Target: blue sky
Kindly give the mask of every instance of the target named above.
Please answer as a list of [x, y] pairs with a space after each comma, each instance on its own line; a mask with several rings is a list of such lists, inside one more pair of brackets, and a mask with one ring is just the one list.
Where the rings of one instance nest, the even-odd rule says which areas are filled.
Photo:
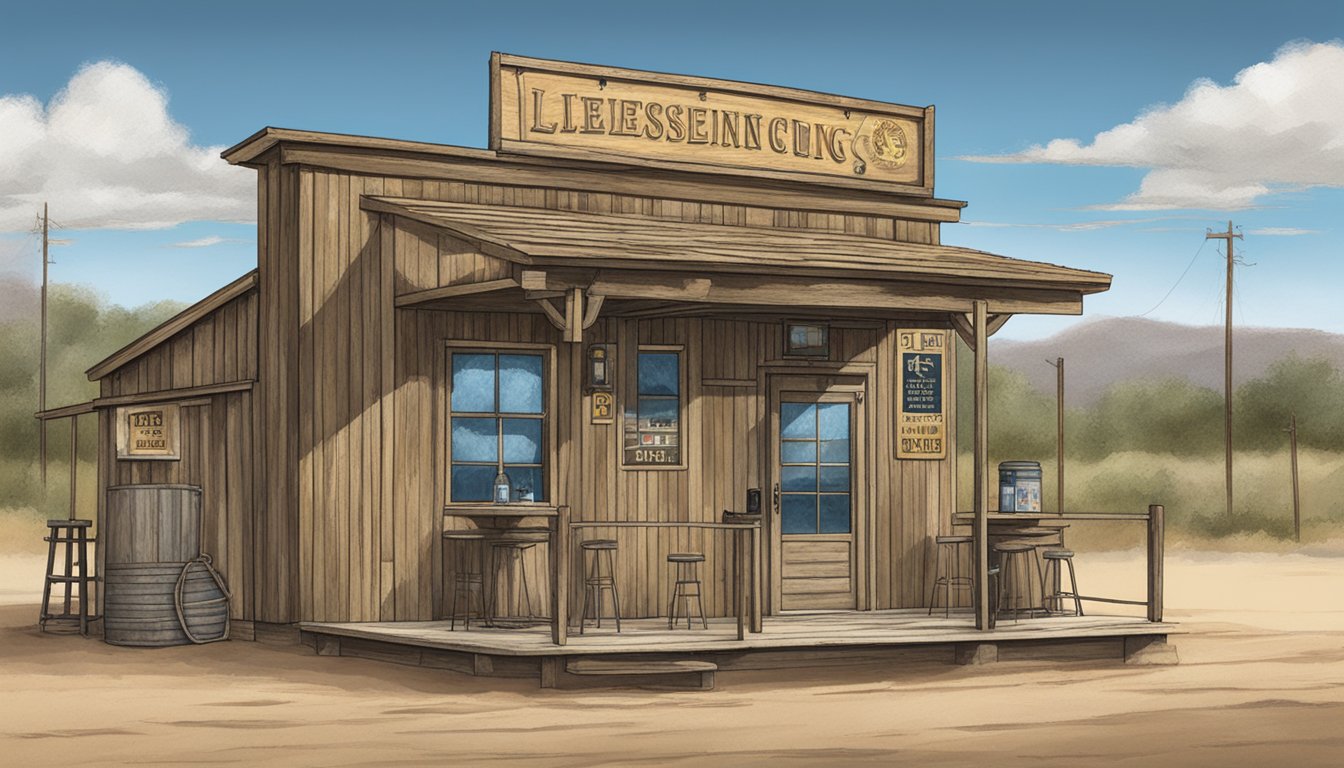
[[[727, 3], [510, 3], [502, 14], [496, 4], [405, 3], [386, 0], [376, 3], [54, 3], [3, 10], [8, 32], [0, 49], [0, 201], [29, 203], [58, 189], [61, 176], [35, 155], [6, 157], [4, 105], [26, 97], [40, 119], [84, 65], [109, 60], [130, 66], [167, 98], [167, 117], [190, 135], [160, 137], [191, 156], [157, 174], [166, 179], [181, 170], [237, 188], [238, 177], [195, 167], [204, 149], [233, 144], [266, 124], [484, 147], [487, 121], [487, 61], [490, 50], [792, 86], [937, 108], [937, 195], [970, 201], [962, 224], [944, 226], [943, 242], [1113, 273], [1115, 288], [1087, 302], [1088, 315], [1140, 315], [1194, 324], [1221, 323], [1222, 261], [1217, 244], [1203, 242], [1204, 230], [1234, 220], [1246, 235], [1235, 309], [1238, 324], [1344, 330], [1338, 297], [1344, 286], [1344, 174], [1336, 161], [1313, 163], [1313, 143], [1344, 152], [1344, 127], [1299, 105], [1332, 97], [1329, 81], [1344, 82], [1344, 71], [1292, 70], [1282, 48], [1293, 42], [1329, 43], [1344, 38], [1344, 4], [1311, 2], [1243, 3]], [[195, 301], [254, 264], [255, 233], [228, 202], [186, 202], [160, 188], [115, 228], [79, 208], [96, 203], [69, 194], [51, 216], [77, 225], [60, 232], [53, 280], [94, 284], [113, 301], [131, 305], [162, 298]], [[1264, 133], [1229, 133], [1179, 111], [1144, 124], [1148, 137], [1108, 148], [1093, 138], [1163, 105], [1178, 105], [1201, 77], [1230, 90], [1238, 73], [1261, 63], [1273, 77], [1297, 73], [1298, 100], [1279, 109], [1271, 95], [1241, 110], [1238, 91], [1222, 91], [1229, 118], [1265, 107]], [[1193, 179], [1234, 191], [1256, 182], [1261, 168], [1271, 191], [1222, 206], [1163, 196]], [[11, 223], [0, 237], [0, 272], [38, 273], [35, 241]], [[140, 143], [137, 132], [107, 130], [108, 189], [155, 184], [146, 169], [125, 182], [123, 147]], [[1004, 337], [1034, 338], [1065, 328], [1077, 318], [1022, 318], [1005, 326]], [[101, 103], [135, 127], [141, 102]], [[1059, 144], [1031, 153], [1057, 139], [1077, 139], [1081, 152]], [[39, 189], [14, 182], [16, 177], [47, 179]], [[97, 131], [96, 115], [75, 124]], [[1205, 135], [1217, 151], [1196, 149]], [[196, 217], [167, 228], [144, 227]], [[62, 153], [47, 149], [53, 169]], [[1283, 114], [1299, 122], [1280, 127]]]

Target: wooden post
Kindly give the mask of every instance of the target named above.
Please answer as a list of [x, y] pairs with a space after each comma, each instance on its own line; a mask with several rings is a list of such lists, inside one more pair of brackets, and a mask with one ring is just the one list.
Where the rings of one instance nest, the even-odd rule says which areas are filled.
[[69, 520], [77, 519], [76, 499], [77, 495], [77, 457], [78, 435], [78, 415], [71, 415], [70, 419], [69, 480]]
[[1300, 543], [1300, 527], [1301, 522], [1300, 509], [1300, 494], [1298, 464], [1298, 452], [1296, 418], [1295, 412], [1291, 415], [1290, 429], [1291, 471], [1293, 495], [1293, 519], [1294, 541]]
[[567, 641], [569, 610], [568, 606], [570, 577], [570, 530], [571, 512], [569, 506], [560, 506], [552, 522], [551, 564], [552, 576], [551, 588], [552, 638], [553, 644], [565, 645]]
[[751, 604], [751, 630], [754, 634], [763, 632], [762, 607], [762, 541], [761, 524], [757, 521], [750, 530]]
[[748, 568], [743, 559], [747, 548], [744, 540], [748, 532], [745, 528], [731, 530], [733, 542], [735, 606], [737, 624], [737, 640], [745, 640], [748, 582], [747, 576]]
[[1057, 509], [1061, 514], [1066, 511], [1064, 492], [1064, 468], [1065, 464], [1064, 451], [1065, 432], [1064, 423], [1065, 376], [1064, 359], [1060, 356], [1056, 361], [1057, 379]]
[[1150, 505], [1148, 509], [1147, 564], [1147, 592], [1148, 620], [1152, 622], [1162, 622], [1163, 610], [1163, 570], [1164, 548], [1164, 524], [1165, 510], [1163, 505]]
[[975, 488], [973, 532], [975, 573], [974, 590], [976, 629], [990, 630], [990, 599], [988, 587], [989, 562], [987, 520], [989, 505], [988, 418], [987, 407], [988, 396], [987, 342], [987, 302], [979, 299], [973, 303], [974, 364], [974, 474]]

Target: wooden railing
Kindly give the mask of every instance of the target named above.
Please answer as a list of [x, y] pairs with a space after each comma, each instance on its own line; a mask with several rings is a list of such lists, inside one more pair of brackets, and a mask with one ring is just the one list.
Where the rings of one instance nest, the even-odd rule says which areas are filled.
[[761, 571], [761, 529], [759, 523], [679, 522], [649, 521], [573, 521], [569, 507], [560, 507], [551, 522], [552, 548], [551, 566], [552, 570], [551, 608], [552, 642], [558, 645], [566, 645], [571, 615], [571, 592], [573, 585], [574, 544], [577, 531], [599, 529], [653, 529], [718, 532], [731, 537], [733, 611], [737, 620], [737, 638], [744, 639], [747, 631], [755, 633], [762, 630]]

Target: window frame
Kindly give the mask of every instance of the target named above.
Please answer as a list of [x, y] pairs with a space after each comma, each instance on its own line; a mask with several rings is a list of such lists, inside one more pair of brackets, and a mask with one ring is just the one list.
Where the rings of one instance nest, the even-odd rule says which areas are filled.
[[[832, 351], [831, 324], [823, 320], [810, 320], [788, 319], [783, 321], [782, 339], [783, 343], [782, 355], [784, 358], [805, 360], [830, 360]], [[797, 351], [790, 347], [790, 330], [796, 326], [820, 327], [824, 339], [820, 352], [809, 352]]]
[[[618, 444], [620, 470], [637, 471], [682, 471], [688, 469], [688, 391], [687, 358], [685, 344], [637, 344], [633, 354], [626, 355], [622, 367], [619, 445]], [[626, 426], [628, 407], [633, 399], [637, 419], [639, 395], [638, 386], [638, 366], [640, 354], [645, 353], [676, 353], [678, 361], [677, 430], [679, 461], [674, 464], [643, 464], [627, 462], [625, 444]]]
[[[556, 434], [557, 430], [556, 355], [554, 345], [510, 342], [493, 342], [448, 340], [443, 343], [445, 351], [438, 367], [442, 381], [439, 408], [442, 415], [439, 420], [441, 433], [437, 442], [442, 451], [443, 460], [441, 470], [442, 496], [445, 509], [507, 506], [551, 509], [557, 506], [557, 467]], [[513, 501], [506, 505], [495, 505], [492, 500], [453, 501], [452, 496], [452, 419], [455, 413], [452, 409], [452, 366], [454, 354], [540, 354], [542, 358], [542, 415], [525, 414], [461, 412], [455, 415], [467, 417], [480, 416], [486, 418], [537, 418], [542, 423], [542, 456], [541, 469], [545, 501], [523, 502]], [[502, 445], [497, 466], [503, 466]], [[500, 408], [497, 399], [494, 407]]]

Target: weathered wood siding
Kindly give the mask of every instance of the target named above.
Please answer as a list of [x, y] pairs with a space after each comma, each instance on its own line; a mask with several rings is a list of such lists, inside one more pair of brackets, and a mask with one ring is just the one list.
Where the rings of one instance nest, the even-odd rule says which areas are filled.
[[[731, 410], [733, 431], [721, 433], [746, 453], [731, 455], [732, 477], [703, 471], [711, 460], [719, 468], [735, 448], [708, 445], [687, 452], [695, 460], [683, 471], [627, 471], [618, 469], [615, 441], [599, 438], [617, 427], [590, 427], [568, 394], [582, 350], [563, 344], [543, 316], [394, 310], [396, 295], [505, 275], [504, 266], [427, 227], [394, 221], [360, 210], [361, 195], [386, 195], [436, 200], [636, 214], [697, 222], [805, 228], [937, 243], [938, 223], [871, 217], [447, 180], [364, 175], [319, 167], [320, 154], [305, 154], [308, 165], [280, 165], [273, 157], [261, 171], [262, 345], [256, 427], [266, 475], [259, 525], [269, 590], [265, 604], [285, 620], [404, 620], [433, 618], [444, 610], [442, 529], [441, 414], [444, 339], [554, 343], [561, 390], [557, 417], [559, 501], [570, 501], [581, 519], [715, 520], [724, 507], [738, 507], [747, 484], [759, 484], [756, 423], [764, 406], [751, 388], [704, 383], [705, 379], [752, 377], [757, 361], [767, 359], [780, 332], [773, 323], [749, 324], [756, 339], [740, 361], [715, 344], [711, 361], [700, 352], [708, 320], [601, 321], [585, 335], [588, 340], [609, 340], [627, 351], [639, 343], [685, 344], [691, 393], [688, 438], [699, 447], [704, 409]], [[710, 558], [707, 574], [725, 567], [727, 542], [657, 540], [655, 533], [621, 532], [622, 587], [633, 610], [653, 610], [666, 596], [666, 549], [679, 546], [702, 546]], [[841, 342], [876, 361], [875, 333], [862, 340], [840, 334]], [[890, 604], [917, 604], [919, 589], [904, 584]], [[714, 612], [727, 610], [727, 599], [719, 586], [707, 598]], [[544, 574], [545, 547], [536, 547], [533, 573]], [[452, 176], [452, 163], [446, 161], [433, 171]]]
[[[254, 491], [257, 454], [254, 439], [254, 394], [247, 390], [189, 399], [181, 410], [181, 459], [176, 461], [129, 461], [116, 459], [114, 408], [99, 409], [99, 451], [98, 494], [101, 519], [108, 486], [135, 484], [188, 484], [202, 487], [202, 550], [211, 556], [233, 592], [230, 611], [235, 620], [257, 619], [257, 583], [265, 583], [266, 574], [258, 571]], [[257, 378], [258, 292], [252, 291], [234, 299], [150, 351], [99, 380], [101, 396], [147, 395], [167, 390], [246, 381]]]

